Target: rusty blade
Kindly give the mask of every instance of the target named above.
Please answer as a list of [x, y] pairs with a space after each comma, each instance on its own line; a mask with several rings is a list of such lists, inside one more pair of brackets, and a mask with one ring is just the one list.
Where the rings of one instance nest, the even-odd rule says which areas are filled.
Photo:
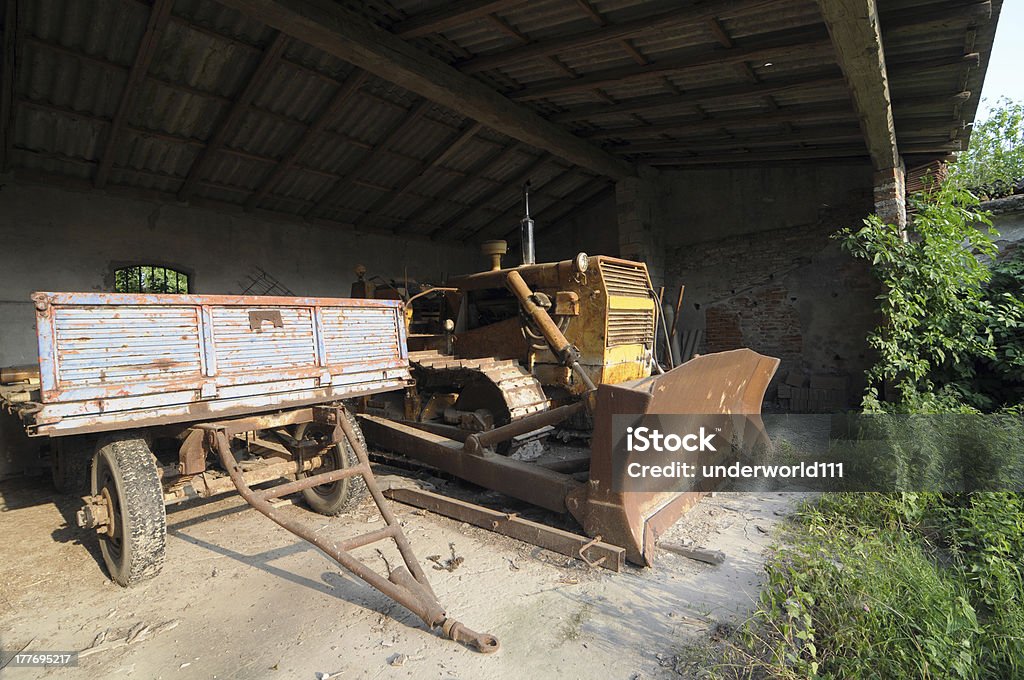
[[613, 440], [612, 421], [615, 414], [688, 414], [699, 415], [726, 414], [745, 415], [755, 429], [760, 423], [760, 411], [765, 391], [779, 364], [778, 359], [761, 355], [748, 349], [739, 349], [695, 358], [664, 374], [616, 385], [601, 385], [597, 392], [589, 484], [584, 489], [570, 493], [566, 503], [570, 511], [583, 526], [588, 535], [602, 535], [606, 541], [626, 548], [628, 561], [642, 565], [651, 565], [654, 556], [656, 539], [701, 497], [702, 493], [617, 492], [612, 489], [613, 466], [612, 455]]

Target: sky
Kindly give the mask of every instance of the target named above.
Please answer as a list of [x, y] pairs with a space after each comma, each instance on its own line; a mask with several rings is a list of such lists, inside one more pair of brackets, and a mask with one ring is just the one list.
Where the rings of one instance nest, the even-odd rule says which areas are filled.
[[998, 23], [990, 62], [985, 79], [982, 94], [982, 101], [976, 116], [979, 121], [988, 117], [989, 108], [1002, 96], [1007, 96], [1016, 101], [1024, 101], [1024, 0], [1004, 0]]

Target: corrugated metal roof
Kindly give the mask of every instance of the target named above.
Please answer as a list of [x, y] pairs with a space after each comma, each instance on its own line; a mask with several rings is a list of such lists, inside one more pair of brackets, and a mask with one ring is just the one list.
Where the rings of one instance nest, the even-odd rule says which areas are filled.
[[[484, 236], [516, 204], [523, 173], [545, 153], [485, 128], [438, 163], [448, 144], [473, 124], [456, 107], [420, 106], [421, 97], [373, 75], [328, 118], [325, 113], [344, 84], [359, 73], [352, 65], [292, 38], [232, 130], [225, 130], [224, 145], [197, 171], [196, 160], [227, 119], [277, 32], [211, 0], [177, 0], [113, 151], [111, 184], [174, 195], [191, 173], [200, 172], [194, 195], [234, 206], [250, 203], [269, 211], [358, 224], [364, 228], [462, 238]], [[610, 0], [582, 0], [513, 1], [487, 15], [451, 22], [441, 30], [408, 39], [416, 47], [459, 68], [480, 57], [576, 38], [639, 20], [636, 30], [616, 39], [592, 39], [507, 60], [472, 74], [476, 79], [595, 143], [640, 163], [671, 154], [708, 160], [745, 149], [799, 149], [799, 139], [826, 139], [830, 126], [846, 140], [854, 110], [814, 0], [751, 0], [747, 3]], [[19, 10], [13, 166], [78, 180], [95, 178], [150, 15], [148, 0], [21, 0]], [[944, 141], [965, 138], [975, 110], [994, 29], [992, 22], [966, 13], [960, 0], [888, 0], [881, 9], [898, 140], [910, 149], [933, 148], [937, 158]], [[592, 174], [551, 158], [531, 173], [540, 207], [564, 200], [594, 180]], [[438, 0], [346, 0], [344, 4], [384, 28], [454, 6]], [[760, 59], [738, 60], [729, 51], [766, 44], [779, 45]], [[982, 53], [982, 67], [951, 63], [970, 50]], [[717, 32], [704, 14], [683, 15], [718, 6]], [[803, 115], [835, 106], [835, 118]], [[947, 65], [922, 67], [921, 60], [950, 60]], [[578, 80], [599, 77], [599, 85], [580, 87]], [[966, 102], [951, 97], [964, 89], [972, 92]], [[659, 21], [665, 12], [674, 12], [672, 22]], [[647, 73], [677, 62], [678, 68]]]

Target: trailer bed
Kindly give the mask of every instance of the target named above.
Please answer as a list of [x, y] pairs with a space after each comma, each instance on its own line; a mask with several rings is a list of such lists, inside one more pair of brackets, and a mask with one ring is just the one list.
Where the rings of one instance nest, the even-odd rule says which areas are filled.
[[4, 393], [4, 402], [21, 416], [29, 435], [69, 435], [222, 418], [322, 403], [403, 388], [410, 383], [402, 307], [399, 301], [300, 297], [76, 293], [34, 293], [39, 349], [39, 383]]

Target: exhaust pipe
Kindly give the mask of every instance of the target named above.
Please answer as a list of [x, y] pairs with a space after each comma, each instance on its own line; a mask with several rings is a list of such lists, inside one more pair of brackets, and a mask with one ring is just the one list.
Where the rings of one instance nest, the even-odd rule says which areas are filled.
[[521, 234], [522, 264], [527, 265], [536, 264], [534, 238], [534, 222], [530, 216], [529, 205], [529, 195], [530, 183], [528, 180], [523, 189], [524, 195], [525, 211], [525, 215], [521, 221]]

